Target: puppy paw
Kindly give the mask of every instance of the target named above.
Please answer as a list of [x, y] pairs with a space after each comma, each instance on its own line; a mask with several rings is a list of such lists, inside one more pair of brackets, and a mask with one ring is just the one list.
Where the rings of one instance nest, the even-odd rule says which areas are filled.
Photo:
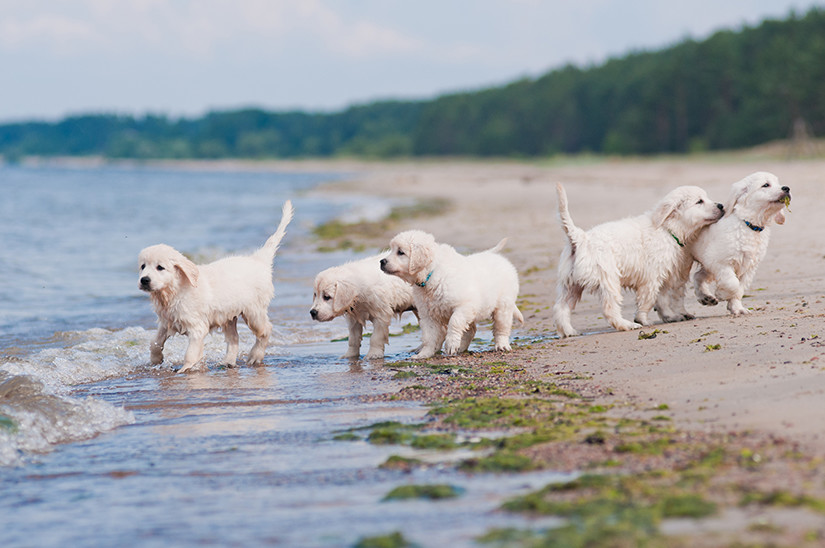
[[378, 359], [383, 359], [384, 355], [383, 351], [379, 352], [373, 352], [371, 351], [366, 354], [365, 359], [369, 360]]
[[729, 306], [729, 312], [734, 316], [741, 316], [745, 315], [750, 314], [749, 310], [745, 308], [741, 305], [735, 306]]
[[413, 358], [418, 359], [427, 359], [433, 357], [435, 354], [435, 352], [431, 350], [423, 350], [422, 348], [422, 350], [412, 356]]
[[718, 300], [714, 296], [710, 295], [703, 295], [698, 298], [698, 302], [703, 305], [708, 306], [714, 306], [718, 304]]
[[509, 343], [500, 343], [495, 345], [495, 351], [508, 352], [510, 352], [512, 349]]
[[617, 322], [614, 328], [620, 331], [626, 331], [638, 329], [644, 326], [640, 323], [624, 320], [621, 322]]

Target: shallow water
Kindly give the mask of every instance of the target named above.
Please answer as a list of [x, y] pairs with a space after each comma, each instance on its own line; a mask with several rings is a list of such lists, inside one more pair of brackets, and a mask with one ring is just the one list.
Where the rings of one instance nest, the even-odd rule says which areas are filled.
[[[356, 257], [347, 253], [318, 254], [306, 240], [309, 227], [333, 217], [388, 210], [390, 204], [372, 198], [330, 195], [322, 184], [342, 177], [340, 173], [207, 172], [148, 168], [0, 167], [3, 196], [0, 218], [0, 410], [0, 546], [224, 545], [347, 546], [361, 537], [400, 531], [423, 546], [470, 545], [473, 537], [494, 526], [548, 526], [552, 520], [535, 523], [494, 511], [502, 499], [562, 477], [556, 474], [466, 476], [440, 465], [409, 474], [377, 468], [391, 454], [419, 454], [408, 448], [374, 446], [362, 441], [333, 441], [336, 432], [385, 420], [418, 421], [427, 410], [411, 402], [370, 403], [368, 396], [396, 391], [401, 385], [372, 374], [380, 365], [339, 359], [347, 342], [329, 342], [347, 333], [344, 320], [313, 324], [308, 313], [315, 272]], [[276, 297], [269, 311], [275, 327], [263, 367], [226, 369], [214, 367], [225, 349], [220, 334], [210, 336], [205, 350], [210, 371], [180, 376], [172, 371], [182, 360], [187, 340], [179, 336], [169, 340], [164, 365], [148, 366], [148, 345], [154, 334], [154, 317], [147, 297], [137, 289], [136, 256], [141, 247], [163, 241], [204, 261], [229, 253], [253, 250], [274, 230], [284, 198], [292, 198], [297, 213], [275, 262]], [[380, 502], [385, 494], [402, 483], [451, 483], [467, 490], [458, 500], [440, 502]], [[418, 343], [416, 335], [391, 337], [388, 359], [404, 359]], [[252, 335], [241, 329], [241, 352], [252, 345]]]

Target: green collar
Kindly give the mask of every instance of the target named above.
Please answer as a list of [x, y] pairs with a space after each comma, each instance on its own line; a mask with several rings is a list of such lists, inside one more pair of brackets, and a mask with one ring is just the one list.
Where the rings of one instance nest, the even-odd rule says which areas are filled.
[[671, 232], [669, 232], [676, 242], [680, 247], [684, 247], [685, 244], [681, 242], [677, 236]]

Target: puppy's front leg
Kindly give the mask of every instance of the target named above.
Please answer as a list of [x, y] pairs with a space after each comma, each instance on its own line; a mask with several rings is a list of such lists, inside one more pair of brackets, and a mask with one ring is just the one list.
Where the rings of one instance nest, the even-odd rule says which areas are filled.
[[225, 338], [227, 346], [227, 352], [224, 360], [224, 364], [229, 367], [233, 367], [236, 365], [239, 348], [239, 338], [237, 328], [237, 316], [224, 325], [223, 328]]
[[185, 354], [183, 366], [178, 371], [182, 373], [194, 368], [202, 361], [203, 357], [204, 340], [208, 332], [207, 330], [191, 329], [187, 333], [189, 341], [187, 349]]
[[163, 351], [165, 343], [169, 335], [169, 331], [166, 325], [159, 325], [156, 336], [156, 338], [150, 345], [150, 363], [153, 365], [157, 365], [163, 362]]
[[414, 357], [420, 359], [424, 359], [432, 357], [439, 350], [444, 339], [444, 329], [430, 318], [421, 313], [420, 323], [422, 342], [420, 349]]
[[742, 298], [744, 294], [744, 289], [734, 271], [730, 268], [726, 268], [717, 275], [717, 281], [716, 296], [718, 299], [727, 301], [727, 308], [730, 313], [735, 316], [743, 315], [750, 312], [742, 305]]
[[369, 351], [366, 356], [366, 359], [380, 359], [384, 357], [384, 348], [388, 341], [389, 333], [389, 324], [381, 320], [373, 319], [373, 333], [370, 339]]
[[459, 309], [454, 311], [448, 323], [446, 337], [444, 343], [444, 350], [447, 355], [453, 355], [459, 352], [461, 345], [463, 336], [468, 329], [470, 322], [470, 316], [464, 311]]
[[711, 292], [710, 284], [714, 278], [712, 274], [703, 267], [700, 267], [694, 275], [694, 292], [696, 297], [700, 304], [707, 306], [714, 306], [718, 304], [718, 300], [716, 298]]
[[360, 354], [360, 348], [363, 330], [363, 326], [351, 316], [347, 314], [346, 318], [348, 325], [348, 349], [342, 358], [351, 359], [357, 359]]

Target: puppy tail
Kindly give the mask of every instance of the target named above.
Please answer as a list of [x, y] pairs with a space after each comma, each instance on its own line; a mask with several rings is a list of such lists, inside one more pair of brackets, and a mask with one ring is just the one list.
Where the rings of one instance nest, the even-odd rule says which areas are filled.
[[504, 238], [499, 242], [494, 247], [487, 250], [487, 252], [497, 253], [502, 250], [505, 246], [508, 240], [507, 238]]
[[276, 232], [269, 237], [265, 243], [255, 254], [259, 258], [271, 263], [275, 255], [286, 232], [286, 228], [292, 219], [294, 214], [294, 209], [289, 199], [283, 204], [282, 217]]
[[514, 320], [518, 321], [520, 325], [524, 325], [524, 319], [522, 314], [519, 309], [515, 306], [513, 314]]
[[566, 192], [563, 186], [558, 182], [556, 186], [558, 198], [559, 217], [564, 231], [574, 248], [576, 243], [584, 233], [584, 231], [576, 226], [573, 221], [568, 209], [568, 201]]

